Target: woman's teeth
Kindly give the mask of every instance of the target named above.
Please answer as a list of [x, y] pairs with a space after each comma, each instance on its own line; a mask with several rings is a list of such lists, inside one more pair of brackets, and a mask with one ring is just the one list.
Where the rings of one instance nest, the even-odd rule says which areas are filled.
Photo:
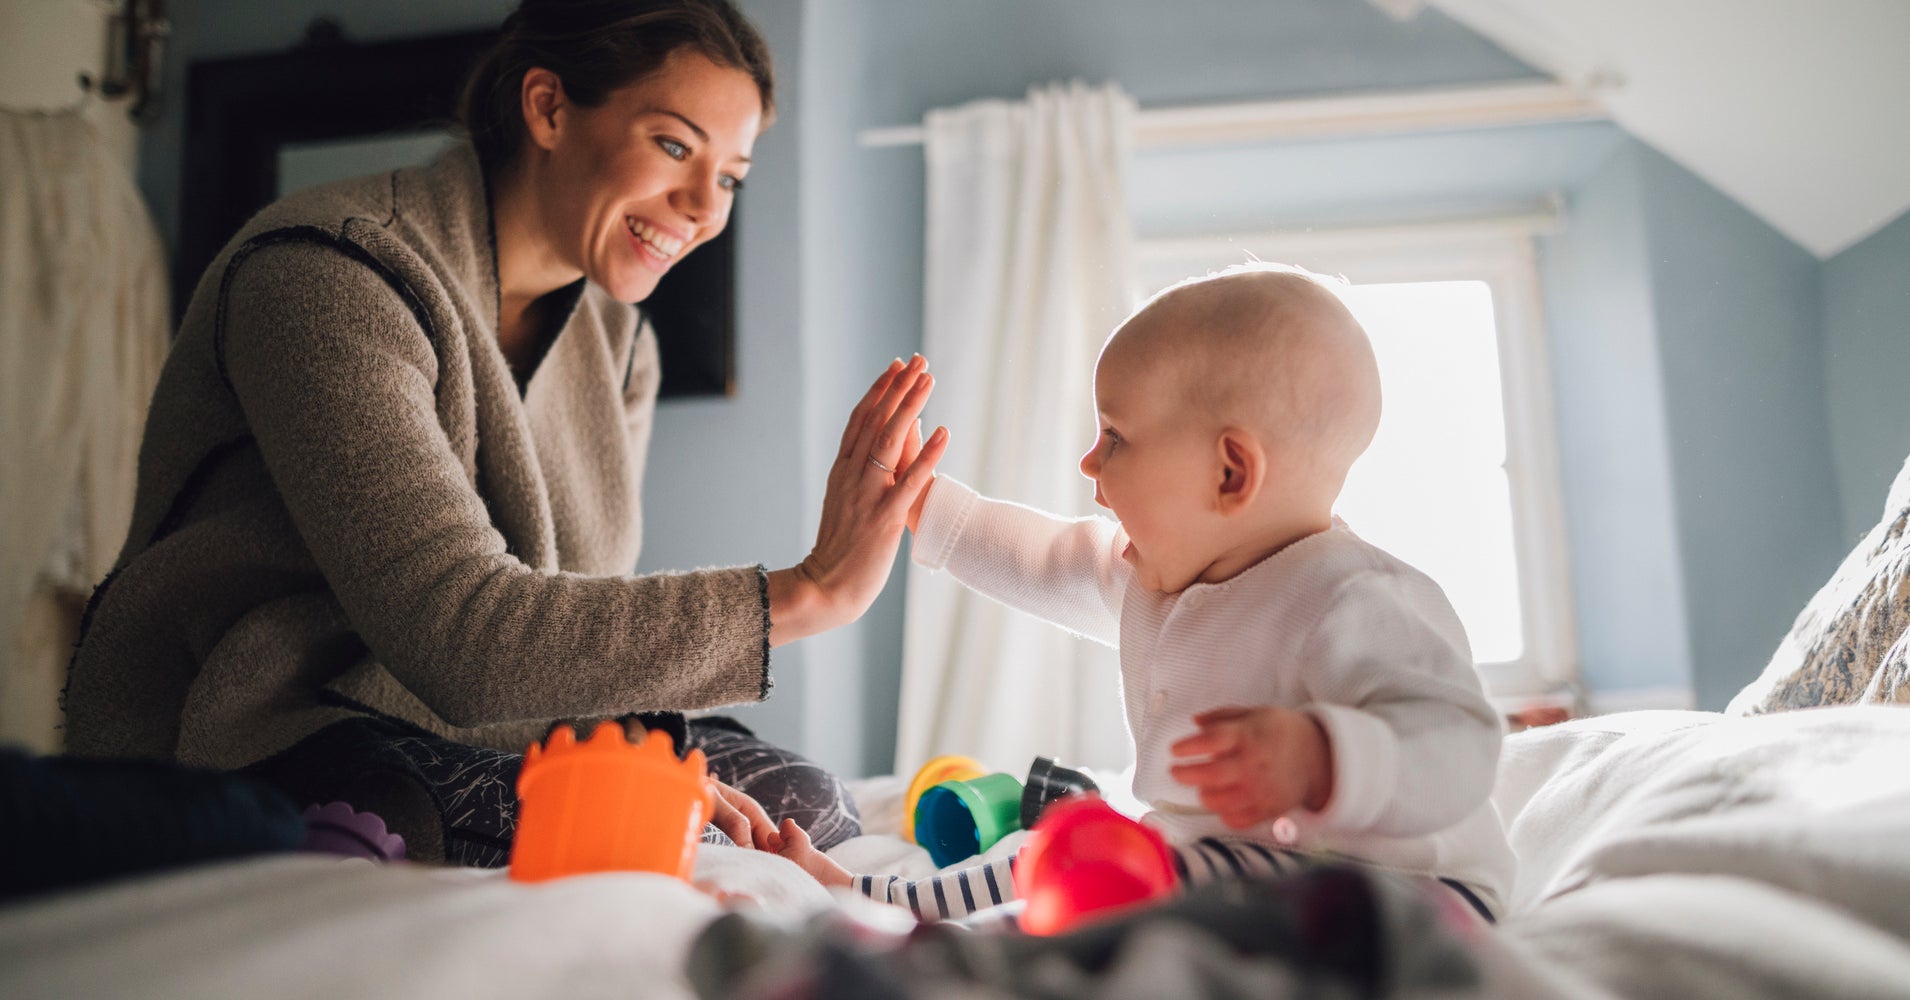
[[683, 248], [684, 241], [670, 236], [639, 220], [627, 220], [627, 226], [632, 234], [662, 257], [669, 259], [677, 255]]

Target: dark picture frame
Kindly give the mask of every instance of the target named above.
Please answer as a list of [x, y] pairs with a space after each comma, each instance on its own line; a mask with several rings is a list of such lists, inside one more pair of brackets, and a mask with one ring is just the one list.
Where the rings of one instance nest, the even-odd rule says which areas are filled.
[[[326, 22], [316, 22], [305, 43], [289, 52], [197, 61], [188, 68], [184, 190], [175, 277], [175, 307], [182, 311], [205, 268], [249, 217], [278, 197], [280, 151], [289, 146], [363, 139], [450, 127], [464, 75], [497, 35], [489, 30], [365, 44], [342, 41]], [[656, 329], [662, 362], [662, 398], [735, 394], [735, 239], [737, 212], [724, 232], [675, 265], [641, 307]]]

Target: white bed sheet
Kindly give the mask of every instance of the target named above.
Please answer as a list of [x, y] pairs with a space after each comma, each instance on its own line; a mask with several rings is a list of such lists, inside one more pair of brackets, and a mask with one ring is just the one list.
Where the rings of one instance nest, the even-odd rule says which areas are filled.
[[[483, 998], [692, 996], [681, 970], [690, 939], [722, 909], [715, 899], [674, 878], [638, 873], [597, 874], [534, 885], [516, 884], [498, 872], [390, 865], [312, 855], [279, 855], [144, 878], [0, 910], [0, 997], [310, 997], [397, 996]], [[794, 913], [830, 906], [828, 893], [783, 859], [733, 848], [710, 848], [699, 853], [698, 880], [759, 898], [769, 907]]]
[[1900, 707], [1837, 707], [1746, 718], [1687, 712], [1641, 712], [1569, 723], [1508, 738], [1497, 794], [1521, 868], [1508, 917], [1482, 944], [1498, 995], [1613, 997], [1910, 997], [1910, 712]]
[[[1910, 711], [1900, 708], [1837, 708], [1741, 720], [1701, 713], [1636, 713], [1570, 723], [1509, 738], [1497, 795], [1523, 868], [1507, 920], [1477, 941], [1492, 996], [1910, 997]], [[172, 873], [0, 908], [0, 997], [443, 996], [508, 998], [690, 995], [682, 970], [688, 942], [722, 907], [713, 897], [674, 879], [638, 874], [598, 875], [529, 886], [489, 873], [284, 855]], [[832, 905], [831, 896], [780, 857], [713, 847], [699, 854], [698, 884], [748, 898], [769, 912], [798, 915]], [[851, 840], [833, 853], [853, 869], [920, 875], [933, 869], [923, 850], [884, 833]], [[904, 780], [885, 777], [854, 785], [870, 830], [898, 828]]]

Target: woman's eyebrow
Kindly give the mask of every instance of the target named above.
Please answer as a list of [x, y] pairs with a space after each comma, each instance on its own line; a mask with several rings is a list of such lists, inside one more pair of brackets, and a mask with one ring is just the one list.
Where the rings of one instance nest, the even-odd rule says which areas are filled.
[[[675, 118], [692, 130], [700, 141], [708, 143], [711, 137], [703, 128], [686, 116], [675, 110], [660, 108], [643, 108], [639, 113], [650, 114], [660, 114]], [[746, 163], [752, 162], [748, 156], [737, 156], [736, 160]]]

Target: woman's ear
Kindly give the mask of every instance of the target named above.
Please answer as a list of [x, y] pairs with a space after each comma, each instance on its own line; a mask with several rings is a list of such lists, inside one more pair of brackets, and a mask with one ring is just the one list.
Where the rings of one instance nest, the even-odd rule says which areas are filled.
[[1224, 516], [1250, 507], [1265, 484], [1268, 456], [1257, 437], [1242, 428], [1228, 427], [1222, 431], [1216, 443], [1221, 467], [1221, 476], [1217, 493], [1217, 508]]
[[533, 145], [546, 151], [553, 150], [565, 118], [564, 113], [567, 109], [567, 100], [561, 80], [554, 72], [540, 67], [532, 67], [525, 72], [520, 89], [521, 108], [530, 141]]

